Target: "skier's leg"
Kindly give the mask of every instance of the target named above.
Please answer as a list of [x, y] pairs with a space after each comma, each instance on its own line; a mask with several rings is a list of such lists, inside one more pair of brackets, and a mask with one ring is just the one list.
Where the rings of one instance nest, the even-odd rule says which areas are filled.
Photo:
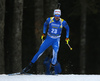
[[34, 63], [31, 63], [21, 71], [21, 74], [25, 74], [26, 73], [32, 68], [33, 64]]
[[51, 41], [49, 37], [48, 38], [44, 40], [44, 41], [41, 45], [38, 52], [37, 52], [31, 61], [31, 62], [28, 66], [23, 69], [21, 73], [23, 74], [24, 73], [28, 72], [31, 68], [33, 65], [33, 63], [37, 62], [36, 61], [43, 53], [51, 44], [52, 43], [52, 39]]
[[52, 46], [53, 46], [53, 57], [51, 62], [54, 66], [56, 64], [57, 60], [57, 56], [59, 49], [60, 43], [60, 39], [61, 38], [57, 39], [56, 40]]
[[52, 65], [51, 63], [51, 69], [50, 67], [51, 74], [55, 74], [55, 67], [57, 60], [57, 56], [59, 48], [60, 39], [57, 39], [55, 43], [54, 41], [53, 48], [53, 57], [51, 61]]
[[43, 53], [51, 44], [50, 42], [47, 42], [51, 40], [44, 40], [44, 41], [41, 45], [38, 52], [37, 52], [31, 61], [33, 63], [37, 62], [36, 61]]

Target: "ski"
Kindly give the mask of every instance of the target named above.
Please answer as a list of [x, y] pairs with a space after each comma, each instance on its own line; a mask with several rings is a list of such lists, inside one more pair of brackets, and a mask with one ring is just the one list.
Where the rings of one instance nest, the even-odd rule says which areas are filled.
[[26, 73], [22, 74], [19, 72], [16, 73], [6, 74], [10, 76], [19, 75], [34, 75], [30, 73]]

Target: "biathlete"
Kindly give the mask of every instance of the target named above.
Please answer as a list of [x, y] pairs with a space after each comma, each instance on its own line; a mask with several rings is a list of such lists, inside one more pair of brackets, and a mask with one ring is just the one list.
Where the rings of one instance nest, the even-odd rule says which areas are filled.
[[[55, 9], [54, 12], [54, 17], [51, 17], [47, 18], [47, 19], [44, 24], [43, 29], [43, 33], [41, 37], [42, 41], [45, 37], [45, 39], [41, 45], [38, 51], [35, 55], [31, 61], [31, 62], [28, 66], [23, 69], [21, 73], [24, 74], [22, 73], [27, 73], [31, 68], [33, 65], [43, 53], [48, 47], [52, 46], [53, 50], [53, 56], [51, 61], [52, 65], [51, 63], [51, 68], [50, 69], [51, 73], [54, 73], [54, 68], [57, 62], [57, 56], [59, 48], [60, 43], [60, 39], [62, 31], [63, 26], [66, 30], [66, 39], [65, 40], [68, 45], [69, 39], [69, 27], [67, 23], [64, 19], [60, 18], [61, 14], [61, 10], [59, 9]], [[47, 33], [47, 37], [46, 34], [47, 27], [49, 24], [48, 32]]]

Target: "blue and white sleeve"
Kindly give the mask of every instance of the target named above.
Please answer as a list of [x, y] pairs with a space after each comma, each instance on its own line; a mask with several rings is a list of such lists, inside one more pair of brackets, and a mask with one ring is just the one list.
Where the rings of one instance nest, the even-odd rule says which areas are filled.
[[63, 26], [65, 27], [66, 31], [66, 38], [69, 38], [69, 26], [66, 21], [63, 21]]
[[47, 18], [47, 19], [44, 24], [43, 29], [43, 33], [46, 34], [47, 26], [49, 24], [50, 20], [50, 18]]

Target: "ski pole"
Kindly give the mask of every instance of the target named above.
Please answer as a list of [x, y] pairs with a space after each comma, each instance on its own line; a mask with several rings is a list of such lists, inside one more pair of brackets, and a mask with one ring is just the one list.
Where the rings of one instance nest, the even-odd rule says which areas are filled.
[[71, 51], [72, 49], [72, 47], [68, 44], [70, 43], [67, 44], [70, 49]]
[[44, 40], [42, 38], [42, 44]]

